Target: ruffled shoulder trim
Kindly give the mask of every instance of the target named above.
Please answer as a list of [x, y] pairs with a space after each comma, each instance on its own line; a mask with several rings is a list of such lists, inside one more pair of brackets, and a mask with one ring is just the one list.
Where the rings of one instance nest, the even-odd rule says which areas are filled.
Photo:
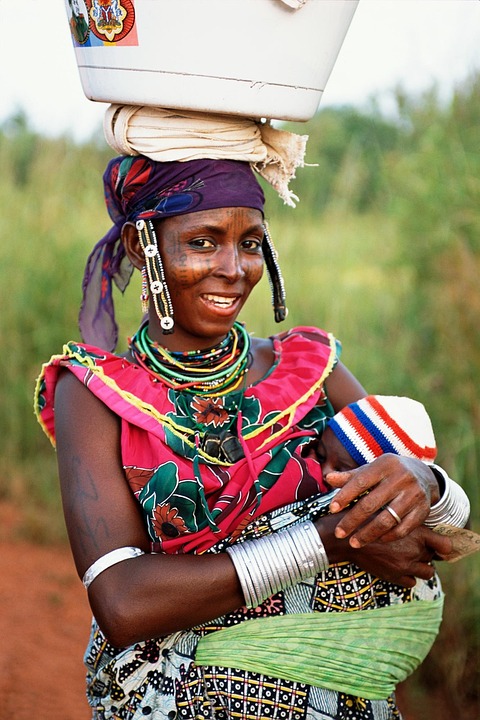
[[166, 395], [163, 386], [141, 368], [125, 359], [96, 347], [81, 343], [70, 342], [63, 346], [63, 354], [54, 356], [43, 365], [36, 384], [34, 403], [34, 408], [38, 421], [55, 447], [54, 410], [54, 395], [60, 371], [64, 368], [70, 371], [97, 397], [117, 415], [154, 433], [163, 437], [162, 424], [168, 420], [158, 407], [166, 408]]
[[333, 335], [316, 327], [300, 326], [272, 337], [275, 354], [277, 359], [274, 367], [260, 383], [246, 389], [245, 396], [254, 395], [259, 398], [266, 416], [271, 418], [262, 426], [262, 430], [283, 420], [281, 433], [293, 425], [317, 403], [320, 391], [326, 379], [331, 373], [339, 359], [340, 347]]
[[[95, 347], [79, 343], [69, 342], [63, 348], [63, 354], [55, 355], [43, 366], [36, 385], [34, 407], [39, 422], [51, 442], [55, 446], [54, 415], [54, 394], [61, 368], [68, 369], [115, 414], [163, 439], [165, 423], [175, 432], [176, 428], [171, 413], [172, 407], [166, 387], [141, 368], [125, 359]], [[313, 327], [299, 327], [272, 337], [276, 360], [274, 366], [264, 379], [246, 389], [245, 395], [259, 398], [267, 420], [263, 426], [246, 435], [246, 440], [280, 421], [284, 429], [293, 426], [298, 418], [316, 404], [321, 387], [338, 360], [338, 348], [335, 338], [328, 333]], [[179, 427], [178, 432], [184, 432], [184, 428]]]

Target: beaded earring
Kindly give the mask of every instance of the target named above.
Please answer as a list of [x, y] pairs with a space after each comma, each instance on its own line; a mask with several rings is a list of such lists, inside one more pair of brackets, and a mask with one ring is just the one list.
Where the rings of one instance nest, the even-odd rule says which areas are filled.
[[148, 279], [147, 274], [147, 269], [145, 264], [141, 269], [142, 280], [141, 293], [140, 297], [141, 301], [142, 312], [144, 315], [147, 314], [149, 307]]
[[272, 303], [274, 310], [275, 322], [281, 322], [286, 318], [288, 311], [286, 304], [286, 298], [283, 278], [281, 272], [278, 262], [278, 256], [270, 236], [267, 224], [264, 222], [264, 236], [262, 244], [262, 249], [265, 260], [272, 296]]
[[144, 252], [148, 291], [147, 292], [151, 293], [154, 305], [163, 333], [166, 334], [173, 332], [174, 323], [173, 314], [173, 309], [169, 292], [165, 279], [163, 264], [161, 258], [158, 247], [155, 231], [153, 224], [150, 220], [146, 221], [142, 219], [136, 222], [136, 226], [141, 246]]

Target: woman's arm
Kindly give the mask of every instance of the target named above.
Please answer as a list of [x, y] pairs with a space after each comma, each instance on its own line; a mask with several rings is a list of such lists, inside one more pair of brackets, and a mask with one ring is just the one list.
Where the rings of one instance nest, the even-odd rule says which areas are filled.
[[[55, 398], [56, 431], [59, 472], [65, 519], [79, 577], [98, 559], [114, 549], [130, 546], [142, 548], [146, 554], [120, 562], [104, 571], [94, 579], [88, 590], [89, 599], [94, 615], [109, 641], [119, 647], [191, 627], [243, 606], [244, 599], [234, 565], [226, 553], [200, 555], [149, 555], [149, 542], [137, 503], [127, 483], [120, 460], [120, 421], [72, 375], [66, 371], [59, 380]], [[401, 551], [402, 545], [395, 545], [390, 559], [383, 543], [363, 551], [352, 548], [346, 540], [336, 538], [334, 533], [337, 517], [326, 517], [315, 523], [332, 561], [353, 560], [360, 563], [368, 553], [381, 577], [383, 568], [385, 576], [409, 584], [413, 575], [430, 577], [432, 570], [427, 564], [434, 552], [426, 549], [423, 539], [409, 540], [409, 551]], [[445, 553], [450, 550], [450, 539], [438, 536], [446, 547], [436, 548]]]
[[128, 485], [120, 459], [120, 421], [70, 373], [65, 372], [59, 380], [55, 397], [55, 417], [59, 473], [65, 521], [78, 574], [82, 577], [87, 569], [99, 558], [114, 549], [129, 546], [142, 548], [147, 554], [121, 562], [102, 572], [87, 590], [94, 615], [108, 638], [116, 646], [125, 646], [135, 641], [159, 636], [206, 621], [243, 605], [243, 598], [232, 562], [226, 554], [203, 556], [169, 556], [149, 554], [149, 541], [140, 513], [139, 506]]
[[325, 382], [325, 387], [328, 398], [333, 407], [334, 411], [338, 412], [351, 403], [356, 402], [368, 394], [366, 390], [349, 370], [340, 362], [338, 362], [332, 372], [327, 378]]

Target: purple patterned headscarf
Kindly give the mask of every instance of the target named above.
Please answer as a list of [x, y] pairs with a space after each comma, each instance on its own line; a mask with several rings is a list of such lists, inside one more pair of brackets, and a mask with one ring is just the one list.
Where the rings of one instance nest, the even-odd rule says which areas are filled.
[[83, 340], [87, 343], [114, 352], [118, 337], [118, 329], [115, 319], [112, 291], [112, 279], [122, 293], [129, 283], [133, 268], [125, 253], [120, 233], [125, 222], [151, 218], [158, 219], [210, 209], [226, 207], [251, 207], [263, 212], [264, 194], [249, 164], [241, 161], [204, 159], [181, 162], [157, 162], [143, 156], [120, 156], [110, 161], [103, 176], [106, 206], [114, 225], [94, 248], [87, 261], [83, 283], [83, 299], [79, 316], [79, 325]]

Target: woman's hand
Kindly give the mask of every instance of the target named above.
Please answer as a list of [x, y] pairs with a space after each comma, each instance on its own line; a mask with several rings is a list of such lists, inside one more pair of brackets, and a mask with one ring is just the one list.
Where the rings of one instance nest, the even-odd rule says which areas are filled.
[[[424, 526], [420, 526], [412, 531], [407, 537], [389, 542], [374, 542], [354, 551], [352, 558], [359, 567], [387, 581], [407, 587], [414, 587], [417, 577], [428, 581], [434, 576], [434, 568], [430, 563], [435, 556], [451, 552], [452, 541]], [[445, 543], [445, 539], [450, 541]]]
[[[376, 541], [390, 542], [405, 537], [422, 524], [429, 513], [431, 506], [437, 502], [440, 496], [438, 484], [432, 471], [426, 464], [416, 459], [389, 454], [384, 454], [372, 462], [349, 472], [333, 472], [326, 475], [326, 480], [332, 488], [341, 488], [334, 498], [330, 506], [330, 511], [335, 514], [348, 507], [353, 500], [359, 498], [353, 507], [348, 510], [337, 525], [335, 533], [337, 538], [349, 538], [350, 545], [355, 549]], [[387, 510], [387, 505], [393, 512]]]
[[[414, 587], [417, 578], [428, 580], [434, 576], [434, 569], [430, 563], [435, 557], [448, 555], [452, 550], [452, 540], [423, 526], [416, 528], [406, 537], [388, 542], [371, 542], [359, 548], [352, 547], [347, 540], [335, 538], [335, 525], [338, 521], [338, 516], [328, 515], [316, 520], [315, 524], [324, 544], [330, 563], [345, 561], [353, 562], [361, 568], [382, 579], [406, 587]], [[343, 511], [340, 517], [345, 518], [350, 511]]]

